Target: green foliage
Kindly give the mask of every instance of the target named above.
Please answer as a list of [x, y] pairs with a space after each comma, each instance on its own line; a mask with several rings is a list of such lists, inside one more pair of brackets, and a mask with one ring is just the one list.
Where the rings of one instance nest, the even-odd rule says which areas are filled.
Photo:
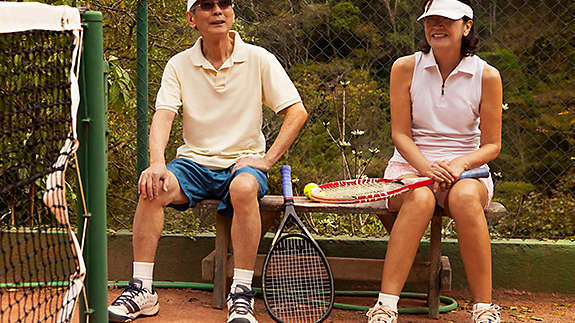
[[364, 237], [384, 237], [387, 233], [384, 227], [379, 219], [374, 215], [349, 215], [317, 214], [313, 214], [313, 217], [309, 216], [305, 216], [304, 218], [310, 230], [315, 233], [324, 236], [340, 236], [344, 235]]
[[503, 48], [499, 48], [492, 52], [482, 52], [478, 53], [478, 56], [487, 61], [490, 65], [495, 66], [500, 70], [505, 71], [505, 76], [503, 79], [506, 96], [511, 98], [520, 96], [521, 90], [526, 88], [527, 78], [523, 72], [524, 68], [516, 55], [508, 49]]
[[491, 229], [492, 235], [502, 237], [513, 237], [547, 239], [575, 239], [575, 172], [571, 171], [567, 176], [563, 177], [557, 186], [549, 192], [524, 190], [529, 186], [524, 183], [516, 186], [513, 190], [515, 194], [510, 196], [506, 195], [501, 199], [509, 212], [507, 216], [494, 222]]
[[[379, 149], [366, 171], [367, 176], [380, 177], [393, 151], [390, 130], [389, 101], [389, 71], [396, 58], [415, 52], [417, 40], [422, 39], [422, 26], [416, 22], [420, 0], [370, 1], [366, 0], [328, 1], [279, 0], [275, 1], [237, 1], [235, 28], [246, 41], [263, 47], [274, 53], [286, 68], [302, 97], [310, 118], [291, 148], [269, 173], [271, 194], [280, 194], [279, 165], [289, 163], [299, 181], [293, 185], [299, 194], [307, 182], [326, 182], [344, 177], [341, 151], [328, 135], [324, 123], [328, 124], [335, 137], [339, 136], [344, 93], [346, 110], [346, 132], [343, 137], [355, 146], [356, 154], [361, 151], [365, 160], [371, 147]], [[495, 224], [491, 231], [497, 236], [572, 237], [572, 215], [567, 207], [573, 200], [572, 176], [574, 159], [575, 129], [573, 98], [575, 87], [575, 28], [571, 22], [575, 8], [574, 4], [557, 0], [533, 4], [517, 1], [475, 2], [475, 29], [481, 39], [480, 56], [500, 71], [504, 85], [504, 100], [507, 105], [503, 115], [502, 152], [490, 165], [501, 177], [496, 186], [496, 199], [502, 201], [510, 211], [510, 215]], [[90, 2], [91, 9], [103, 11], [104, 17], [105, 57], [110, 63], [108, 86], [109, 91], [110, 185], [108, 198], [109, 224], [117, 228], [131, 228], [131, 218], [137, 202], [135, 94], [136, 72], [136, 0], [98, 0]], [[185, 20], [185, 3], [178, 0], [163, 0], [149, 4], [148, 43], [149, 102], [152, 109], [165, 63], [173, 55], [192, 46], [199, 34], [188, 26]], [[384, 231], [375, 218], [363, 216], [355, 218], [321, 215], [307, 220], [320, 233], [329, 235], [348, 234], [380, 235]], [[201, 229], [197, 215], [168, 211], [166, 229], [190, 232]], [[265, 108], [264, 132], [269, 147], [278, 133], [282, 119]], [[176, 147], [182, 144], [180, 119], [175, 120], [166, 154], [168, 160], [174, 155]], [[346, 146], [346, 154], [353, 160], [352, 148]], [[365, 131], [361, 136], [351, 136], [353, 130]], [[57, 1], [68, 5], [75, 1]]]
[[108, 104], [114, 108], [113, 111], [128, 111], [130, 112], [134, 110], [136, 101], [134, 96], [130, 94], [134, 92], [135, 86], [131, 77], [127, 70], [125, 70], [119, 62], [117, 57], [111, 56], [108, 58], [109, 68], [107, 80], [108, 92]]
[[359, 18], [360, 10], [356, 7], [351, 2], [347, 1], [339, 2], [333, 6], [329, 15], [330, 26], [336, 31], [351, 31], [353, 27], [359, 24], [361, 19]]
[[504, 182], [500, 184], [496, 187], [495, 195], [497, 199], [504, 200], [518, 196], [528, 194], [536, 189], [534, 185], [525, 182], [521, 182], [507, 181], [509, 182]]

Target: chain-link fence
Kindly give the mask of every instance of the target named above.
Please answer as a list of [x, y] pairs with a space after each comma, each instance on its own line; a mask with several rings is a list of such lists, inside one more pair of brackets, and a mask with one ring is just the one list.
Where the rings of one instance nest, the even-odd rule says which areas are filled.
[[[302, 159], [290, 154], [290, 162], [300, 164], [301, 177], [322, 181], [329, 178], [356, 176], [365, 172], [369, 175], [379, 176], [394, 148], [390, 140], [388, 88], [390, 67], [397, 58], [415, 52], [418, 40], [423, 38], [422, 26], [415, 21], [420, 12], [421, 1], [368, 1], [317, 1], [241, 2], [237, 8], [239, 29], [250, 40], [272, 51], [285, 64], [301, 92], [313, 118], [294, 149]], [[484, 1], [474, 1], [475, 20], [474, 28], [481, 41], [478, 55], [500, 70], [504, 84], [504, 119], [502, 153], [491, 165], [498, 185], [496, 198], [504, 201], [513, 217], [501, 223], [498, 233], [504, 236], [527, 236], [566, 237], [574, 234], [573, 188], [575, 91], [575, 4], [563, 1]], [[527, 221], [534, 225], [523, 224], [518, 230], [516, 221]], [[340, 147], [347, 159], [342, 158], [334, 147]], [[368, 168], [364, 170], [361, 165], [369, 161]]]
[[[340, 1], [284, 0], [270, 1], [236, 0], [236, 28], [246, 41], [266, 48], [280, 59], [298, 88], [311, 118], [283, 161], [290, 163], [300, 181], [295, 187], [301, 191], [306, 182], [321, 182], [358, 175], [381, 176], [393, 149], [390, 133], [389, 102], [389, 73], [394, 60], [417, 51], [417, 41], [423, 37], [423, 26], [415, 21], [420, 13], [420, 0], [360, 0]], [[575, 238], [575, 177], [573, 165], [575, 161], [575, 2], [559, 0], [533, 1], [505, 0], [474, 0], [474, 28], [480, 39], [479, 56], [500, 70], [504, 84], [503, 141], [501, 155], [490, 165], [496, 180], [496, 199], [503, 201], [509, 211], [509, 216], [492, 224], [493, 235], [507, 237]], [[106, 55], [111, 61], [110, 79], [111, 101], [111, 132], [111, 187], [137, 182], [133, 173], [128, 181], [125, 175], [135, 162], [135, 157], [126, 157], [126, 152], [134, 149], [133, 121], [126, 122], [134, 102], [124, 94], [135, 69], [134, 31], [135, 1], [92, 1], [93, 7], [104, 12], [106, 18]], [[165, 1], [150, 3], [150, 102], [154, 102], [163, 67], [170, 56], [192, 45], [199, 35], [188, 27], [184, 17], [185, 1]], [[358, 232], [373, 234], [381, 228], [366, 218], [356, 223], [344, 224], [341, 219], [325, 217], [312, 224], [322, 234]], [[127, 197], [125, 191], [133, 191], [134, 184], [127, 189], [114, 189], [111, 196], [112, 203], [129, 205], [117, 213], [129, 213], [135, 206], [133, 197]], [[270, 145], [281, 124], [281, 120], [269, 113], [264, 129]], [[117, 207], [110, 205], [113, 221], [129, 228], [129, 219], [114, 213]], [[270, 174], [271, 193], [279, 193], [279, 179], [274, 168]], [[182, 140], [174, 134], [167, 156], [171, 156]], [[188, 218], [181, 218], [174, 227], [179, 227]], [[118, 38], [119, 33], [129, 38]]]

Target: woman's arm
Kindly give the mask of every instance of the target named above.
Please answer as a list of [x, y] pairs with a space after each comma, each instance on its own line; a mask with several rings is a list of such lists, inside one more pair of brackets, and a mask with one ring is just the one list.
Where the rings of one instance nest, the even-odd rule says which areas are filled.
[[446, 168], [443, 162], [432, 163], [426, 159], [414, 142], [412, 138], [411, 127], [412, 127], [411, 104], [410, 88], [415, 64], [415, 55], [411, 55], [400, 58], [393, 64], [390, 79], [390, 104], [391, 114], [392, 136], [393, 141], [396, 148], [405, 159], [411, 165], [419, 171], [421, 175], [433, 178], [437, 182], [454, 181], [455, 179]]
[[500, 75], [497, 69], [491, 66], [486, 65], [483, 72], [482, 81], [482, 93], [480, 105], [480, 118], [481, 140], [479, 150], [469, 154], [456, 158], [449, 163], [450, 167], [453, 171], [453, 175], [458, 177], [464, 170], [476, 168], [493, 160], [498, 156], [501, 148], [502, 108], [502, 83]]

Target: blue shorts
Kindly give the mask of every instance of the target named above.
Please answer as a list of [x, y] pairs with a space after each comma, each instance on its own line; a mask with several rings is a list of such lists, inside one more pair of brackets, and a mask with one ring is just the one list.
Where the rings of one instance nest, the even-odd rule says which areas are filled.
[[218, 213], [229, 217], [233, 217], [233, 209], [230, 198], [229, 187], [233, 179], [238, 175], [242, 173], [247, 173], [255, 177], [258, 183], [258, 200], [262, 198], [268, 190], [267, 177], [267, 173], [253, 167], [243, 167], [237, 170], [232, 174], [233, 165], [226, 169], [218, 170], [212, 170], [204, 167], [186, 158], [177, 158], [168, 163], [166, 166], [176, 177], [182, 190], [189, 200], [188, 204], [175, 205], [171, 203], [169, 206], [181, 211], [194, 207], [199, 202], [203, 200], [210, 199], [221, 200], [217, 210]]

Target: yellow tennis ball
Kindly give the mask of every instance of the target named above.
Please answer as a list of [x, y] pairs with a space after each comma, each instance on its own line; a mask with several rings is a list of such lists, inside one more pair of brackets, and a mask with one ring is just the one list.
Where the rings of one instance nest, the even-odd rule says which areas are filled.
[[305, 185], [304, 190], [304, 195], [309, 199], [311, 199], [310, 194], [311, 190], [314, 188], [319, 186], [318, 184], [314, 183], [309, 183]]

